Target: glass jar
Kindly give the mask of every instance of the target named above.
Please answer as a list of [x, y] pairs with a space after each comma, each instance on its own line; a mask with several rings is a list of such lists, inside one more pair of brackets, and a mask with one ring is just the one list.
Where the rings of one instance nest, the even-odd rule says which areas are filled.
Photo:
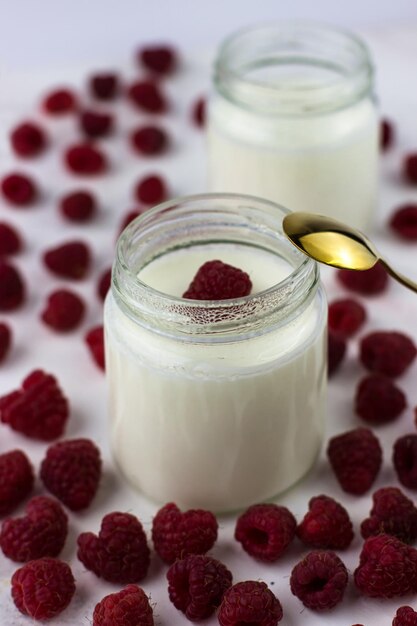
[[373, 95], [373, 69], [368, 49], [362, 41], [352, 34], [314, 23], [292, 22], [253, 28], [241, 31], [227, 39], [220, 48], [214, 70], [214, 91], [209, 107], [208, 141], [209, 159], [209, 186], [212, 191], [251, 194], [269, 199], [296, 211], [309, 211], [334, 217], [364, 230], [369, 229], [376, 200], [379, 123]]
[[[311, 467], [321, 446], [326, 388], [326, 304], [316, 264], [291, 245], [282, 232], [282, 220], [287, 210], [267, 201], [245, 196], [208, 194], [169, 201], [139, 216], [119, 237], [110, 293], [105, 305], [106, 370], [109, 384], [112, 451], [119, 467], [132, 485], [159, 502], [175, 501], [180, 507], [202, 507], [217, 511], [235, 510], [272, 497], [298, 481]], [[250, 296], [220, 301], [187, 300], [181, 297], [201, 263], [216, 258], [249, 272], [253, 287]]]

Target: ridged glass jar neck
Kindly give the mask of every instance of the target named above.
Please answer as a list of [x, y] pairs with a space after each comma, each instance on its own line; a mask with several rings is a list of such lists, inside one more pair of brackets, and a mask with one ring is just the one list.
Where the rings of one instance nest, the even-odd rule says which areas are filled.
[[[119, 238], [112, 278], [112, 293], [119, 306], [131, 320], [160, 334], [196, 342], [237, 341], [250, 336], [259, 335], [287, 322], [302, 312], [313, 299], [319, 278], [317, 265], [298, 251], [286, 238], [282, 230], [282, 220], [287, 210], [273, 203], [248, 196], [240, 196], [233, 194], [208, 194], [177, 199], [164, 203], [145, 213], [132, 222]], [[277, 255], [290, 265], [289, 276], [266, 290], [246, 297], [219, 301], [195, 301], [167, 295], [142, 282], [138, 276], [143, 268], [163, 255], [187, 248], [215, 243], [249, 246]]]
[[373, 91], [373, 68], [368, 48], [359, 38], [347, 32], [319, 24], [304, 22], [283, 22], [240, 31], [228, 38], [221, 46], [215, 63], [214, 78], [216, 88], [227, 100], [247, 109], [270, 115], [295, 116], [315, 115], [344, 108], [361, 99]]

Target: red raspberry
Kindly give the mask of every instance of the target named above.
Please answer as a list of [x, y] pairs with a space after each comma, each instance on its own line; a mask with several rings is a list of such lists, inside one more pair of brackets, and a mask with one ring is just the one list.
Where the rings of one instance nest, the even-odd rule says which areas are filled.
[[382, 264], [378, 262], [372, 268], [363, 271], [359, 271], [344, 269], [339, 269], [336, 275], [338, 279], [343, 285], [346, 288], [352, 291], [360, 294], [364, 296], [375, 295], [382, 293], [387, 289], [389, 280], [388, 274]]
[[249, 507], [243, 514], [238, 517], [235, 529], [235, 539], [242, 544], [243, 549], [252, 556], [262, 561], [275, 561], [280, 557], [295, 537], [296, 525], [296, 520], [290, 511], [285, 507], [276, 505], [272, 504], [260, 504]]
[[403, 606], [398, 609], [395, 617], [392, 623], [392, 626], [417, 626], [417, 613], [411, 607], [407, 606]]
[[149, 125], [147, 126], [142, 126], [134, 131], [131, 136], [131, 142], [135, 151], [142, 155], [151, 156], [159, 155], [166, 151], [169, 144], [169, 139], [166, 131], [158, 127]]
[[112, 268], [110, 267], [105, 270], [101, 275], [98, 283], [97, 290], [98, 295], [101, 300], [104, 301], [111, 284]]
[[21, 450], [14, 450], [6, 453], [0, 454], [0, 516], [8, 515], [21, 503], [32, 490], [34, 482], [34, 474], [33, 469], [26, 455]]
[[46, 135], [43, 129], [35, 123], [29, 122], [25, 122], [16, 127], [11, 133], [10, 138], [12, 149], [14, 150], [15, 154], [21, 157], [32, 157], [37, 156], [44, 151], [47, 143]]
[[414, 360], [417, 354], [417, 350], [413, 340], [406, 335], [400, 332], [377, 331], [373, 332], [362, 338], [360, 345], [360, 359], [363, 365], [370, 371], [394, 378], [402, 375]]
[[283, 616], [282, 606], [277, 598], [270, 590], [264, 582], [254, 581], [246, 581], [235, 584], [225, 592], [218, 614], [218, 621], [221, 626], [276, 626]]
[[345, 492], [357, 495], [362, 495], [371, 487], [381, 467], [382, 461], [382, 449], [379, 441], [372, 431], [366, 428], [361, 427], [330, 438], [327, 451], [330, 464], [342, 488]]
[[89, 270], [91, 263], [91, 255], [89, 247], [84, 243], [80, 241], [71, 241], [48, 250], [44, 253], [43, 258], [45, 264], [52, 273], [60, 277], [79, 280], [85, 277]]
[[11, 582], [12, 587], [11, 591], [13, 600], [16, 606], [21, 613], [40, 621], [51, 619], [61, 613], [69, 604], [75, 592], [75, 581], [70, 568], [67, 564], [57, 559], [47, 557], [31, 561], [20, 568], [14, 573]]
[[394, 135], [395, 135], [393, 123], [389, 120], [383, 118], [380, 123], [380, 147], [382, 151], [386, 151], [392, 146], [394, 139]]
[[401, 484], [410, 489], [417, 489], [417, 435], [413, 434], [401, 436], [395, 443], [393, 451], [393, 464], [399, 480]]
[[70, 221], [75, 222], [89, 222], [94, 215], [97, 209], [97, 202], [95, 196], [88, 191], [79, 190], [79, 191], [71, 192], [62, 198], [60, 202], [60, 209], [63, 216]]
[[89, 138], [107, 137], [113, 131], [113, 116], [110, 114], [92, 110], [85, 110], [80, 115], [80, 126], [83, 133]]
[[134, 516], [128, 513], [114, 512], [103, 517], [100, 531], [98, 536], [90, 532], [82, 533], [78, 539], [78, 558], [87, 568], [99, 577], [110, 582], [124, 584], [137, 583], [146, 576], [150, 562], [150, 551], [146, 540], [146, 536], [140, 521]]
[[389, 221], [389, 227], [401, 238], [408, 241], [417, 241], [417, 204], [413, 203], [409, 203], [399, 206], [392, 214]]
[[151, 113], [162, 113], [168, 108], [166, 100], [157, 83], [149, 80], [142, 80], [134, 83], [129, 87], [128, 94], [131, 101], [139, 110]]
[[382, 424], [390, 422], [394, 420], [402, 413], [406, 406], [406, 398], [404, 394], [389, 378], [375, 374], [371, 374], [363, 379], [359, 384], [356, 391], [355, 404], [355, 411], [363, 420], [371, 424]]
[[346, 342], [344, 338], [334, 333], [328, 328], [328, 350], [327, 354], [328, 360], [328, 376], [331, 377], [339, 368], [345, 356], [347, 347]]
[[1, 260], [0, 257], [0, 311], [11, 311], [20, 307], [25, 298], [25, 287], [19, 271], [11, 264]]
[[365, 538], [383, 533], [394, 536], [405, 543], [412, 543], [417, 537], [417, 510], [412, 501], [405, 496], [398, 488], [392, 487], [378, 489], [373, 495], [373, 506], [370, 512], [370, 517], [363, 521], [361, 525], [361, 534]]
[[354, 537], [352, 524], [346, 509], [332, 498], [324, 495], [320, 495], [309, 500], [309, 511], [297, 528], [297, 535], [304, 544], [315, 548], [326, 549], [346, 549], [351, 543]]
[[140, 50], [138, 54], [138, 61], [142, 63], [148, 70], [158, 75], [166, 75], [172, 73], [175, 69], [178, 63], [177, 53], [176, 53], [175, 49], [167, 45], [148, 45]]
[[77, 102], [75, 94], [71, 90], [63, 88], [65, 89], [57, 89], [46, 96], [43, 102], [43, 107], [46, 112], [52, 115], [60, 115], [74, 111], [77, 107]]
[[55, 377], [38, 369], [34, 371], [24, 379], [21, 389], [12, 392], [0, 398], [0, 418], [3, 423], [9, 424], [12, 429], [23, 434], [28, 437], [45, 441], [50, 441], [59, 437], [63, 434], [69, 413], [68, 403], [59, 386]]
[[135, 210], [128, 212], [123, 219], [120, 226], [120, 230], [119, 234], [121, 234], [126, 227], [144, 211], [141, 210]]
[[141, 588], [135, 585], [128, 585], [126, 588], [118, 592], [106, 596], [96, 605], [93, 616], [93, 626], [154, 626], [153, 613], [152, 608], [149, 603], [149, 599]]
[[150, 175], [140, 180], [135, 187], [134, 194], [136, 199], [140, 202], [150, 205], [154, 205], [164, 201], [167, 197], [167, 189], [164, 181], [159, 175]]
[[348, 581], [348, 573], [345, 566], [339, 557], [335, 553], [328, 551], [312, 551], [305, 558], [294, 567], [291, 574], [290, 583], [291, 590], [294, 595], [300, 599], [307, 608], [318, 611], [331, 609], [338, 604], [342, 600]]
[[12, 255], [18, 253], [21, 249], [22, 245], [20, 236], [14, 228], [8, 224], [4, 222], [0, 222], [0, 257], [5, 256]]
[[204, 97], [200, 97], [193, 103], [192, 107], [191, 116], [192, 120], [196, 126], [200, 128], [204, 128], [206, 124], [206, 101]]
[[192, 509], [182, 513], [174, 503], [168, 503], [158, 511], [152, 522], [152, 537], [155, 550], [162, 560], [171, 565], [176, 559], [183, 558], [190, 554], [204, 554], [211, 549], [217, 538], [218, 523], [215, 517], [211, 512], [199, 509]]
[[416, 591], [417, 579], [417, 551], [403, 543], [394, 537], [384, 534], [366, 539], [360, 555], [360, 563], [354, 574], [355, 584], [362, 594], [371, 597], [388, 598], [402, 596]]
[[406, 155], [403, 161], [403, 174], [406, 181], [413, 184], [417, 184], [417, 153], [411, 153]]
[[108, 168], [108, 164], [106, 156], [96, 147], [86, 143], [81, 143], [72, 146], [66, 150], [64, 157], [67, 168], [73, 173], [85, 176], [103, 174]]
[[85, 336], [85, 341], [95, 362], [101, 370], [105, 370], [105, 359], [104, 336], [104, 331], [103, 326], [98, 326], [89, 330]]
[[6, 176], [2, 179], [1, 186], [2, 192], [4, 196], [10, 204], [21, 207], [33, 204], [37, 197], [38, 193], [36, 186], [32, 179], [27, 176], [27, 175], [16, 172]]
[[343, 299], [336, 300], [329, 304], [328, 319], [329, 327], [333, 332], [346, 339], [349, 338], [356, 333], [366, 320], [366, 311], [360, 302], [350, 298], [345, 298]]
[[6, 519], [3, 523], [0, 536], [0, 546], [6, 557], [18, 562], [23, 562], [48, 556], [55, 557], [61, 552], [66, 540], [68, 529], [68, 518], [61, 506], [57, 501], [45, 496], [39, 496], [31, 499], [26, 508], [26, 516], [14, 519]]
[[251, 292], [252, 284], [248, 274], [240, 269], [225, 263], [219, 260], [205, 262], [198, 270], [188, 288], [183, 294], [183, 298], [198, 300], [219, 300], [237, 298], [247, 296]]
[[210, 617], [221, 602], [225, 592], [232, 584], [232, 573], [220, 562], [210, 557], [201, 555], [189, 555], [182, 560], [178, 560], [169, 568], [167, 573], [169, 598], [176, 608], [184, 613], [189, 621], [198, 621]]
[[10, 328], [7, 324], [0, 322], [0, 364], [4, 361], [10, 349], [12, 340], [12, 332]]
[[119, 78], [117, 74], [108, 72], [110, 73], [101, 73], [91, 76], [89, 80], [89, 89], [92, 96], [101, 100], [113, 100], [119, 92]]
[[55, 291], [48, 296], [47, 305], [41, 316], [42, 320], [50, 327], [59, 332], [65, 332], [75, 329], [80, 323], [84, 315], [85, 307], [83, 300], [74, 292], [63, 289]]
[[48, 448], [46, 455], [41, 465], [40, 476], [46, 488], [69, 508], [74, 511], [78, 511], [88, 507], [96, 494], [101, 476], [101, 460], [100, 451], [90, 439], [74, 439], [56, 443]]

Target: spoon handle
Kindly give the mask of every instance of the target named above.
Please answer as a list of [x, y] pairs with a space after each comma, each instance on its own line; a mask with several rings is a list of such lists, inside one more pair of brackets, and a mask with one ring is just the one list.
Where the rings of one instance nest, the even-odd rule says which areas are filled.
[[380, 258], [380, 262], [384, 267], [388, 273], [392, 277], [404, 286], [413, 291], [417, 293], [417, 283], [411, 280], [402, 274], [393, 269], [384, 259]]

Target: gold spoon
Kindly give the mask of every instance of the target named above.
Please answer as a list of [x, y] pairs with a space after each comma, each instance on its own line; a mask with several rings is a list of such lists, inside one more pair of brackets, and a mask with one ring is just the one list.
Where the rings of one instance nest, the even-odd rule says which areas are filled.
[[363, 270], [370, 269], [379, 261], [393, 278], [412, 291], [417, 292], [417, 284], [393, 269], [380, 255], [369, 239], [359, 231], [333, 219], [325, 216], [303, 212], [294, 212], [285, 216], [283, 223], [284, 233], [295, 246], [305, 254], [322, 263], [339, 268], [357, 270]]

